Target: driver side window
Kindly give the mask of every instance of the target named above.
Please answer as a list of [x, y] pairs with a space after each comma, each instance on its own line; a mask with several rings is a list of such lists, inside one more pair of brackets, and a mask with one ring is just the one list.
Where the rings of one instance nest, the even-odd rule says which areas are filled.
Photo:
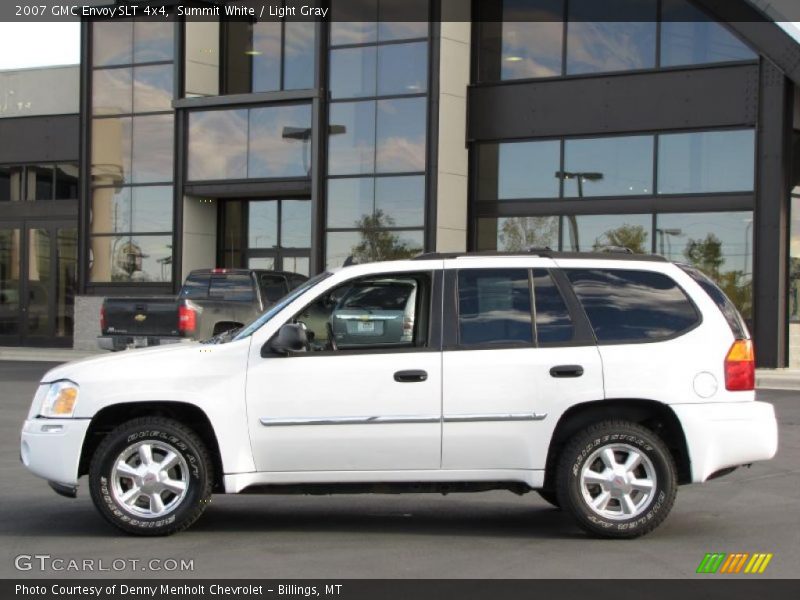
[[350, 281], [327, 292], [295, 315], [292, 321], [305, 325], [310, 352], [411, 347], [424, 346], [427, 342], [428, 322], [428, 309], [430, 297], [430, 277], [424, 273], [414, 274], [385, 274], [366, 277]]

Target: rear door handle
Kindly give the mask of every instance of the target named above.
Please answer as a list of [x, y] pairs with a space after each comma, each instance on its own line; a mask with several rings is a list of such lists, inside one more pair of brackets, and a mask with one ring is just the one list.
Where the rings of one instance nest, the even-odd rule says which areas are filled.
[[428, 376], [427, 372], [423, 370], [407, 370], [394, 373], [394, 380], [397, 382], [423, 382], [427, 380]]
[[581, 365], [558, 365], [560, 366], [555, 366], [550, 369], [550, 375], [555, 378], [571, 378], [583, 376], [584, 370]]

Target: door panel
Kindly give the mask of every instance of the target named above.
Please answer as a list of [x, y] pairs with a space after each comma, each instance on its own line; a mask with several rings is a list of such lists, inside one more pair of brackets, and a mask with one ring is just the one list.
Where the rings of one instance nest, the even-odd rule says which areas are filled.
[[[585, 347], [534, 348], [452, 351], [443, 353], [443, 445], [442, 468], [450, 469], [543, 469], [551, 434], [560, 416], [568, 407], [580, 402], [601, 400], [603, 387], [602, 368], [599, 352], [595, 346]], [[584, 373], [578, 377], [553, 377], [550, 372], [551, 368], [563, 365], [581, 365]]]
[[[441, 357], [439, 352], [404, 352], [380, 354], [353, 354], [262, 358], [256, 347], [251, 353], [247, 382], [247, 397], [250, 432], [257, 469], [261, 471], [286, 471], [438, 469], [440, 465]], [[406, 370], [425, 370], [428, 378], [420, 382], [396, 382], [393, 374]]]

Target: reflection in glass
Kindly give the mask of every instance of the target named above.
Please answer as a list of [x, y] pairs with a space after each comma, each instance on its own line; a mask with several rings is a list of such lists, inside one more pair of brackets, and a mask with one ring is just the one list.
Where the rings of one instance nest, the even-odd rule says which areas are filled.
[[328, 150], [328, 172], [332, 175], [374, 173], [375, 159], [375, 102], [368, 102], [336, 103], [330, 106], [330, 132]]
[[90, 227], [91, 233], [120, 233], [132, 231], [131, 216], [131, 187], [95, 187], [92, 191], [90, 218]]
[[[379, 25], [379, 41], [399, 40], [423, 38], [428, 36], [429, 23], [425, 21], [389, 21], [382, 13], [382, 19]], [[427, 14], [427, 9], [425, 13], [421, 11], [417, 14]], [[427, 0], [425, 0], [420, 4], [427, 4]]]
[[175, 23], [168, 21], [159, 22], [151, 19], [134, 22], [134, 40], [133, 57], [135, 63], [166, 61], [173, 61], [174, 51], [174, 37]]
[[559, 196], [559, 181], [555, 176], [560, 164], [560, 141], [544, 141], [540, 142], [489, 143], [480, 145], [478, 152], [479, 200], [484, 201], [524, 198], [554, 198]]
[[307, 105], [256, 108], [249, 110], [249, 148], [247, 177], [252, 178], [304, 177], [310, 174], [311, 106]]
[[426, 113], [427, 103], [425, 98], [410, 98], [408, 99], [383, 100], [377, 101], [376, 172], [406, 172], [423, 171], [425, 167], [426, 151]]
[[275, 270], [275, 258], [271, 257], [249, 257], [247, 264], [247, 268], [252, 269]]
[[173, 181], [173, 141], [174, 135], [172, 114], [165, 115], [137, 116], [133, 118], [132, 182], [137, 183]]
[[[656, 51], [657, 0], [606, 0], [600, 3], [595, 0], [570, 0], [568, 7], [569, 24], [567, 30], [567, 74], [577, 74], [654, 68]], [[619, 15], [619, 22], [612, 21], [615, 15]]]
[[332, 179], [328, 180], [327, 203], [327, 227], [332, 228], [355, 228], [359, 219], [364, 215], [372, 214], [374, 207], [374, 178], [352, 178]]
[[687, 0], [662, 0], [662, 20], [660, 36], [661, 41], [660, 66], [673, 66], [747, 60], [756, 60], [758, 56], [721, 24], [710, 20], [704, 13]]
[[[564, 26], [562, 22], [543, 22], [503, 21], [502, 26], [502, 46], [500, 58], [500, 79], [505, 80], [561, 76], [562, 71], [562, 43]], [[560, 0], [556, 2], [549, 0], [546, 4], [562, 4]], [[518, 5], [519, 2], [506, 2], [504, 6], [511, 4]]]
[[249, 202], [248, 229], [248, 248], [272, 248], [278, 246], [278, 200], [272, 200], [270, 201], [257, 201]]
[[308, 257], [282, 256], [282, 270], [306, 276], [310, 276], [310, 261]]
[[218, 21], [195, 21], [187, 20], [185, 24], [184, 43], [184, 93], [186, 97], [210, 96], [219, 94], [220, 67], [219, 63], [220, 57], [220, 25]]
[[112, 65], [129, 64], [133, 62], [132, 50], [133, 42], [133, 24], [129, 21], [93, 21], [92, 26], [92, 63], [95, 67]]
[[49, 334], [49, 297], [51, 289], [51, 247], [53, 242], [49, 229], [29, 229], [28, 234], [29, 238], [28, 271], [27, 275], [28, 289], [26, 306], [27, 332], [30, 335], [44, 336]]
[[308, 200], [281, 200], [280, 244], [282, 248], [306, 248], [311, 246], [311, 202]]
[[89, 276], [91, 282], [170, 282], [172, 277], [172, 236], [126, 236], [91, 236], [91, 243]]
[[245, 53], [252, 58], [252, 92], [280, 90], [280, 81], [281, 71], [281, 23], [277, 21], [260, 21], [251, 25], [252, 29], [252, 49]]
[[531, 344], [533, 335], [531, 302], [528, 271], [524, 269], [468, 269], [458, 271], [459, 322], [459, 345], [498, 344]]
[[749, 320], [752, 315], [752, 256], [753, 216], [751, 212], [659, 214], [656, 221], [657, 246], [659, 253], [674, 261], [689, 263], [697, 267], [716, 282], [734, 303], [745, 318]]
[[580, 216], [568, 215], [563, 217], [563, 251], [596, 251], [608, 247], [626, 248], [637, 254], [651, 254], [651, 245], [652, 215], [602, 215]]
[[20, 166], [0, 166], [0, 202], [5, 201], [19, 201], [21, 198], [22, 188], [22, 184], [24, 173], [24, 167]]
[[358, 263], [365, 263], [383, 260], [394, 260], [412, 257], [421, 252], [424, 246], [423, 231], [385, 231], [385, 220], [382, 215], [377, 214], [372, 217], [366, 217], [361, 220], [359, 231], [343, 232], [328, 232], [326, 248], [327, 252], [327, 268], [341, 267], [348, 257], [352, 257]]
[[56, 232], [56, 257], [57, 261], [55, 299], [55, 337], [67, 337], [73, 335], [74, 325], [74, 302], [77, 289], [77, 255], [78, 237], [76, 228], [58, 228]]
[[133, 112], [147, 112], [171, 110], [173, 97], [173, 65], [155, 65], [157, 66], [134, 67], [133, 96]]
[[92, 72], [92, 113], [97, 116], [121, 114], [130, 114], [132, 110], [132, 72], [130, 68], [111, 68], [107, 69], [97, 69]]
[[484, 218], [478, 219], [478, 238], [477, 242], [479, 251], [489, 251], [494, 250], [512, 252], [525, 251], [531, 248], [549, 248], [558, 251], [559, 243], [559, 218], [548, 216], [530, 217]]
[[[330, 26], [330, 42], [332, 46], [369, 43], [377, 41], [377, 2], [364, 1], [356, 2], [346, 0], [342, 2], [337, 2], [331, 7], [332, 15]], [[368, 19], [364, 21], [356, 21], [356, 19]], [[368, 18], [374, 15], [374, 19]]]
[[167, 232], [172, 230], [173, 206], [173, 188], [169, 186], [143, 186], [133, 188], [132, 193], [131, 232]]
[[754, 184], [755, 155], [754, 151], [755, 135], [753, 130], [729, 131], [665, 134], [659, 136], [658, 173], [658, 194], [703, 193], [745, 191], [753, 191]]
[[[800, 321], [800, 187], [795, 187], [792, 193], [790, 213], [791, 217], [790, 232], [789, 296], [788, 307], [791, 330], [796, 330]], [[791, 364], [796, 364], [796, 355], [797, 349], [794, 344], [790, 344]]]
[[424, 225], [424, 211], [425, 199], [424, 176], [405, 176], [403, 177], [384, 177], [376, 178], [375, 187], [375, 211], [383, 214], [391, 222], [393, 227], [420, 227]]
[[407, 44], [391, 44], [378, 47], [378, 95], [392, 95], [424, 93], [427, 89], [427, 42]]
[[223, 202], [223, 211], [222, 216], [223, 220], [222, 261], [222, 266], [229, 268], [238, 268], [242, 266], [241, 261], [241, 253], [244, 248], [244, 233], [243, 202], [238, 200], [227, 200]]
[[20, 237], [20, 230], [16, 228], [2, 228], [0, 232], [0, 335], [15, 335], [19, 333], [20, 283], [20, 262], [21, 258]]
[[189, 114], [188, 149], [188, 179], [196, 181], [220, 179], [244, 179], [247, 175], [247, 126], [248, 111], [244, 109], [236, 110], [194, 111]]
[[315, 43], [315, 26], [313, 22], [284, 21], [284, 80], [283, 85], [285, 90], [300, 89], [314, 88]]
[[535, 316], [537, 339], [538, 345], [556, 344], [572, 340], [574, 331], [568, 308], [550, 273], [544, 269], [533, 269], [533, 284], [535, 303]]
[[351, 98], [371, 96], [376, 95], [376, 56], [377, 48], [373, 46], [363, 47], [335, 49], [330, 52], [330, 86], [332, 98]]
[[124, 183], [130, 183], [131, 173], [131, 117], [111, 118], [93, 119], [92, 123], [91, 164], [91, 176], [93, 185], [118, 185]]
[[56, 166], [56, 183], [55, 200], [66, 199], [70, 200], [78, 198], [78, 188], [79, 168], [77, 163], [61, 163]]
[[653, 136], [630, 136], [622, 137], [569, 140], [565, 140], [565, 171], [559, 174], [564, 180], [564, 197], [618, 196], [623, 195], [650, 195], [653, 190]]
[[31, 165], [27, 167], [26, 174], [27, 191], [26, 195], [28, 201], [43, 200], [53, 200], [54, 169], [54, 165]]
[[396, 40], [427, 37], [428, 31], [429, 0], [378, 0], [378, 41]]

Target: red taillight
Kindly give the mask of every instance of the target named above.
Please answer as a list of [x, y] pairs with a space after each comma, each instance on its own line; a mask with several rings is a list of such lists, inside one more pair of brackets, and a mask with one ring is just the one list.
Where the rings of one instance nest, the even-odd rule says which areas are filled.
[[100, 314], [100, 325], [101, 331], [105, 331], [106, 327], [106, 320], [105, 307], [101, 305]]
[[752, 391], [755, 387], [755, 359], [752, 341], [740, 339], [735, 341], [731, 347], [726, 357], [724, 365], [725, 369], [725, 377], [726, 389], [729, 391]]
[[178, 317], [178, 328], [181, 333], [193, 333], [196, 328], [196, 312], [191, 308], [185, 305], [179, 306]]

